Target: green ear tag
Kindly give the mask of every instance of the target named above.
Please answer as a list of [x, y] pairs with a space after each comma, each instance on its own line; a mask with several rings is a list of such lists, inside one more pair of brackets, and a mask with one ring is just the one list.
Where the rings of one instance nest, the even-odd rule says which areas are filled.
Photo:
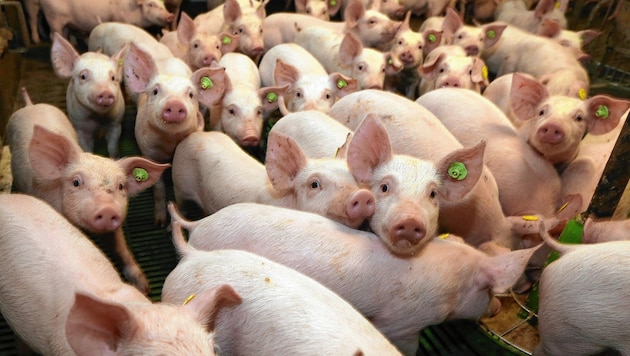
[[450, 177], [459, 181], [464, 180], [467, 176], [467, 170], [464, 164], [460, 162], [453, 162], [449, 167], [448, 169], [448, 173]]
[[148, 180], [149, 179], [149, 175], [147, 171], [145, 169], [141, 168], [134, 168], [132, 172], [132, 173], [134, 177], [137, 182], [144, 182]]
[[390, 58], [388, 60], [388, 65], [392, 65], [393, 64], [393, 60], [394, 59]]
[[488, 32], [487, 30], [486, 36], [491, 39], [494, 39], [496, 36], [496, 32], [493, 30], [489, 30]]
[[230, 37], [226, 36], [225, 35], [222, 39], [222, 43], [228, 45], [226, 44], [231, 44], [232, 41]]
[[206, 76], [201, 78], [201, 88], [204, 90], [208, 89], [213, 87], [213, 83], [211, 79], [210, 78]]
[[268, 92], [270, 93], [267, 93], [266, 98], [269, 103], [273, 103], [273, 102], [277, 101], [278, 98], [276, 93], [272, 92]]
[[333, 7], [337, 5], [337, 1], [335, 0], [330, 0], [330, 6], [334, 6]]
[[609, 115], [609, 111], [607, 106], [603, 105], [599, 105], [599, 106], [596, 112], [596, 116], [602, 119], [607, 119]]
[[124, 62], [122, 58], [121, 57], [118, 61], [118, 65], [121, 67], [122, 67]]
[[428, 36], [428, 40], [431, 42], [435, 42], [437, 40], [437, 36], [434, 34], [429, 34]]
[[338, 79], [337, 82], [337, 86], [340, 90], [341, 89], [348, 86], [348, 83], [343, 79]]

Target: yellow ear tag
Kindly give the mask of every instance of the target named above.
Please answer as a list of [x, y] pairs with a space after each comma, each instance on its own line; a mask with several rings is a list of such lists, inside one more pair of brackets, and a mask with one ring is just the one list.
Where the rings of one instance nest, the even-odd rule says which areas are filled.
[[464, 164], [460, 162], [454, 162], [449, 166], [448, 171], [448, 173], [450, 177], [454, 179], [459, 181], [464, 180], [467, 176], [467, 170]]
[[603, 119], [607, 119], [609, 116], [609, 110], [607, 106], [603, 105], [599, 105], [599, 106], [596, 112], [596, 117]]
[[559, 9], [561, 5], [561, 4], [560, 2], [556, 2], [554, 5], [555, 10], [556, 9]]
[[124, 62], [122, 58], [121, 57], [118, 61], [118, 65], [121, 67], [122, 67]]
[[191, 300], [195, 298], [195, 294], [191, 294], [183, 303], [182, 305], [187, 305]]
[[522, 216], [523, 220], [528, 221], [537, 221], [539, 220], [537, 216], [533, 215], [524, 215]]
[[437, 237], [440, 239], [446, 239], [449, 235], [449, 233], [444, 233], [442, 234], [441, 234]]
[[487, 66], [483, 66], [482, 69], [482, 78], [485, 80], [489, 79], [488, 78], [488, 68]]
[[272, 103], [276, 101], [277, 101], [278, 98], [276, 93], [272, 92], [268, 92], [266, 96], [266, 101], [267, 99], [268, 103]]
[[201, 78], [201, 88], [204, 90], [208, 89], [213, 87], [213, 83], [211, 79], [210, 78], [206, 76]]
[[578, 95], [581, 100], [585, 100], [587, 96], [586, 91], [584, 88], [580, 88], [578, 92]]
[[222, 43], [228, 45], [226, 44], [231, 44], [232, 41], [230, 37], [226, 36], [225, 35], [222, 39]]
[[556, 214], [560, 213], [561, 212], [567, 207], [569, 203], [567, 202], [566, 202], [557, 210]]
[[145, 169], [141, 168], [134, 168], [132, 172], [133, 175], [135, 180], [138, 182], [144, 182], [148, 180], [149, 179], [149, 175], [147, 171]]
[[338, 79], [336, 85], [337, 83], [337, 87], [340, 89], [344, 88], [348, 86], [348, 83], [343, 79]]

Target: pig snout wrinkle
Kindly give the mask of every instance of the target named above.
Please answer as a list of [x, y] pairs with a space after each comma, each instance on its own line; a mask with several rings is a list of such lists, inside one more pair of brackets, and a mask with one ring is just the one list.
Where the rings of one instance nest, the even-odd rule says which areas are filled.
[[177, 101], [170, 101], [165, 106], [162, 113], [162, 117], [165, 121], [170, 122], [180, 122], [184, 120], [187, 116], [187, 110], [181, 102]]
[[423, 223], [414, 218], [405, 218], [394, 225], [390, 231], [390, 238], [394, 245], [402, 247], [410, 247], [418, 244], [426, 235], [426, 229]]
[[370, 191], [364, 190], [360, 190], [353, 195], [348, 202], [346, 207], [346, 211], [349, 217], [353, 219], [358, 218], [367, 218], [373, 215], [375, 210], [375, 202], [374, 197]]
[[548, 124], [538, 128], [537, 135], [541, 142], [553, 144], [557, 144], [563, 141], [565, 137], [565, 133], [559, 126], [552, 124]]
[[120, 215], [113, 209], [108, 207], [106, 208], [102, 208], [95, 212], [91, 220], [91, 225], [95, 230], [99, 232], [106, 231], [112, 231], [117, 229], [122, 224], [122, 219]]
[[406, 62], [404, 63], [409, 63], [413, 61], [413, 56], [410, 51], [404, 51], [400, 56], [401, 61]]
[[97, 96], [96, 101], [97, 105], [105, 107], [108, 107], [113, 105], [115, 101], [115, 97], [113, 93], [110, 91], [106, 91], [102, 92]]

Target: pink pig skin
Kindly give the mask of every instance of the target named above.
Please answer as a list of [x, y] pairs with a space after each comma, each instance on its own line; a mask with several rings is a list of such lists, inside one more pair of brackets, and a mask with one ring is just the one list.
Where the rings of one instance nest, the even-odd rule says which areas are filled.
[[[418, 346], [418, 333], [422, 328], [451, 319], [476, 319], [484, 315], [495, 315], [500, 308], [500, 302], [491, 294], [503, 291], [510, 287], [522, 272], [529, 258], [536, 248], [511, 252], [492, 258], [466, 244], [438, 239], [430, 241], [420, 253], [410, 258], [400, 258], [391, 254], [378, 237], [370, 233], [349, 228], [318, 215], [289, 209], [248, 203], [229, 206], [208, 217], [195, 222], [185, 222], [171, 209], [171, 216], [190, 232], [188, 241], [192, 247], [204, 250], [227, 249], [244, 249], [295, 269], [318, 281], [345, 299], [367, 318], [405, 355], [414, 355]], [[456, 258], [457, 264], [449, 263]]]
[[239, 37], [238, 50], [252, 58], [256, 58], [264, 53], [263, 30], [263, 21], [266, 16], [265, 6], [270, 0], [265, 0], [261, 2], [256, 1], [238, 0], [227, 0], [224, 5], [217, 7], [210, 11], [200, 14], [194, 18], [194, 23], [198, 31], [209, 34], [217, 35], [224, 31]]
[[[204, 121], [199, 108], [199, 103], [209, 106], [213, 105], [222, 95], [225, 88], [225, 70], [221, 68], [202, 68], [191, 74], [184, 62], [176, 60], [174, 64], [179, 63], [178, 68], [184, 67], [182, 71], [184, 75], [178, 75], [178, 72], [170, 72], [167, 67], [159, 69], [152, 57], [132, 42], [124, 63], [125, 82], [129, 89], [138, 96], [135, 135], [138, 146], [143, 155], [156, 161], [165, 163], [171, 161], [176, 147], [183, 139], [193, 132], [203, 130]], [[154, 187], [155, 207], [155, 220], [158, 225], [166, 224], [166, 215], [165, 186], [163, 180], [159, 180]], [[205, 89], [202, 78], [208, 79]]]
[[123, 282], [111, 262], [90, 240], [46, 203], [31, 196], [18, 194], [1, 194], [0, 199], [0, 224], [4, 227], [0, 233], [0, 252], [3, 257], [0, 262], [0, 311], [16, 334], [35, 352], [46, 355], [119, 355], [142, 354], [183, 355], [214, 355], [213, 342], [208, 325], [212, 325], [217, 309], [234, 304], [234, 291], [229, 286], [220, 285], [197, 296], [197, 300], [182, 306], [153, 303], [135, 288]]
[[628, 277], [630, 270], [630, 242], [626, 241], [605, 242], [588, 245], [571, 245], [561, 244], [544, 234], [545, 242], [551, 247], [561, 253], [561, 257], [546, 267], [543, 271], [540, 281], [540, 304], [538, 314], [538, 328], [540, 336], [540, 342], [534, 350], [534, 355], [590, 355], [600, 353], [610, 349], [626, 354], [630, 352], [630, 343], [627, 337], [627, 331], [630, 326], [627, 316], [626, 294], [630, 284]]
[[296, 13], [309, 15], [322, 20], [329, 21], [331, 16], [335, 16], [339, 12], [342, 2], [340, 1], [307, 0], [306, 0], [294, 0], [295, 7], [296, 9]]
[[[530, 76], [519, 73], [499, 77], [498, 88], [483, 94], [492, 100], [499, 96], [498, 91], [511, 81], [508, 100], [509, 104], [508, 113], [512, 114], [512, 121], [518, 129], [520, 135], [537, 151], [553, 164], [563, 168], [577, 157], [582, 138], [587, 134], [596, 135], [606, 134], [616, 128], [623, 113], [630, 108], [630, 101], [617, 99], [604, 95], [599, 95], [583, 100], [577, 98], [560, 95], [551, 95], [544, 85]], [[603, 105], [606, 109], [606, 113], [597, 113]], [[504, 105], [505, 99], [499, 99], [500, 105]]]
[[[377, 11], [384, 14], [388, 17], [392, 19], [402, 19], [405, 15], [405, 10], [402, 5], [400, 0], [360, 0], [360, 1], [366, 9]], [[349, 4], [353, 2], [353, 0], [342, 0], [337, 3], [341, 3], [342, 9], [342, 15]]]
[[552, 0], [543, 0], [539, 1], [533, 10], [529, 10], [524, 1], [518, 0], [508, 0], [499, 4], [495, 11], [495, 20], [505, 22], [520, 28], [531, 33], [539, 33], [545, 21], [552, 21], [557, 23], [560, 29], [567, 29], [567, 21], [565, 14], [569, 2], [565, 0], [559, 2], [560, 6], [556, 9], [556, 1]]
[[366, 355], [400, 355], [395, 347], [368, 321], [346, 301], [314, 280], [292, 269], [250, 252], [234, 250], [210, 251], [199, 251], [187, 245], [179, 225], [176, 221], [173, 225], [173, 237], [179, 253], [183, 256], [176, 268], [167, 276], [162, 291], [162, 301], [179, 305], [191, 295], [225, 284], [232, 286], [244, 300], [241, 304], [218, 314], [215, 324], [214, 342], [222, 354], [245, 355], [298, 354], [310, 353], [336, 355], [362, 353]]
[[[337, 102], [330, 111], [331, 116], [351, 129], [356, 129], [368, 113], [378, 116], [387, 129], [394, 153], [407, 155], [437, 162], [452, 152], [464, 147], [455, 138], [431, 112], [410, 100], [396, 94], [373, 90], [364, 90], [347, 96]], [[464, 237], [467, 242], [476, 247], [485, 245], [493, 250], [495, 246], [499, 251], [521, 247], [520, 237], [524, 232], [519, 230], [522, 225], [516, 224], [504, 215], [499, 200], [498, 190], [495, 179], [490, 171], [484, 166], [481, 178], [468, 195], [457, 202], [440, 205], [439, 223], [448, 232]], [[520, 218], [514, 222], [520, 222]]]
[[537, 214], [550, 218], [561, 204], [561, 187], [560, 178], [553, 165], [542, 157], [520, 137], [508, 118], [491, 102], [482, 96], [469, 90], [450, 88], [442, 88], [430, 92], [420, 97], [416, 102], [431, 111], [462, 144], [471, 145], [481, 140], [487, 140], [486, 154], [484, 160], [496, 180], [499, 191], [499, 197], [503, 211], [507, 215]]
[[630, 219], [620, 220], [603, 220], [588, 218], [584, 224], [584, 231], [582, 239], [582, 243], [596, 243], [614, 241], [630, 240]]
[[166, 33], [160, 38], [160, 42], [169, 48], [173, 55], [187, 63], [193, 70], [209, 66], [219, 61], [224, 53], [228, 53], [237, 49], [239, 41], [239, 37], [225, 32], [218, 34], [208, 34], [197, 30], [193, 20], [186, 13], [182, 13], [180, 21], [176, 31], [171, 31]]
[[[283, 100], [284, 105], [280, 104], [280, 109], [284, 115], [293, 112], [307, 110], [316, 110], [327, 113], [337, 99], [357, 90], [358, 84], [357, 80], [336, 72], [329, 74], [315, 57], [302, 47], [294, 43], [278, 44], [264, 54], [259, 65], [262, 86], [283, 86], [288, 85], [287, 92]], [[346, 85], [338, 84], [341, 79]]]
[[439, 46], [426, 56], [426, 60], [418, 70], [422, 78], [420, 83], [419, 90], [420, 96], [430, 91], [438, 88], [449, 87], [461, 88], [471, 90], [481, 94], [481, 89], [489, 84], [487, 76], [487, 67], [482, 59], [472, 56], [468, 56], [449, 53], [449, 47], [453, 47], [459, 50], [459, 46]]
[[25, 6], [29, 15], [29, 25], [33, 42], [40, 43], [37, 27], [38, 13], [41, 8], [50, 27], [52, 35], [56, 32], [67, 38], [68, 26], [88, 33], [100, 23], [105, 22], [123, 22], [143, 28], [153, 25], [164, 26], [173, 21], [174, 15], [167, 11], [162, 1], [156, 0], [128, 0], [118, 1], [112, 4], [105, 2], [67, 1], [43, 0], [26, 0]]
[[56, 32], [51, 50], [51, 59], [56, 75], [62, 78], [70, 79], [66, 95], [67, 113], [77, 132], [81, 148], [87, 152], [94, 152], [94, 137], [100, 129], [106, 131], [108, 155], [113, 158], [118, 156], [118, 148], [121, 131], [121, 124], [125, 110], [125, 104], [120, 87], [122, 68], [119, 63], [122, 58], [122, 50], [110, 57], [101, 53], [87, 52], [81, 55], [62, 37]]
[[[281, 134], [270, 134], [268, 140], [266, 165], [263, 165], [244, 151], [225, 134], [218, 132], [199, 132], [191, 135], [178, 145], [173, 162], [173, 180], [175, 195], [178, 203], [190, 200], [199, 205], [206, 214], [211, 214], [226, 206], [241, 202], [255, 202], [275, 205], [318, 213], [347, 225], [357, 228], [374, 210], [374, 197], [368, 192], [359, 188], [343, 159], [309, 159], [293, 140]], [[217, 181], [226, 183], [217, 185]]]
[[[148, 282], [133, 256], [126, 243], [122, 225], [127, 213], [128, 195], [133, 195], [153, 185], [160, 177], [167, 164], [159, 164], [141, 157], [127, 157], [117, 161], [82, 151], [77, 142], [76, 135], [67, 117], [56, 108], [46, 104], [28, 105], [10, 116], [7, 127], [8, 141], [12, 155], [12, 168], [16, 189], [21, 192], [34, 195], [46, 201], [76, 226], [95, 234], [113, 233], [116, 250], [123, 262], [125, 276], [143, 292], [148, 293], [149, 289]], [[147, 181], [137, 181], [132, 173], [135, 168], [143, 168], [148, 175]], [[39, 123], [42, 116], [46, 117], [45, 126]]]

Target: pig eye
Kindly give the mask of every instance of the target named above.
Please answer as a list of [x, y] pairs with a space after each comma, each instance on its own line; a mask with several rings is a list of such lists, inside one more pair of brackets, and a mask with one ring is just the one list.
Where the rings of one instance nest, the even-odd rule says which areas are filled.
[[539, 115], [539, 116], [543, 116], [545, 113], [545, 111], [544, 110], [540, 110]]
[[435, 199], [437, 195], [437, 191], [436, 190], [432, 190], [430, 193], [430, 197], [431, 199]]
[[423, 47], [421, 43], [419, 46], [418, 44], [418, 49], [422, 50]]
[[199, 44], [198, 43], [194, 43], [193, 46], [193, 48], [197, 49], [198, 47], [199, 49]]
[[471, 75], [471, 77], [473, 73], [472, 69], [470, 70], [469, 71], [469, 75]]
[[331, 99], [331, 94], [327, 93], [325, 96], [326, 99]]
[[191, 92], [190, 91], [188, 95], [190, 99], [193, 99], [194, 97], [193, 93]]
[[463, 37], [463, 36], [461, 33], [459, 36], [458, 34], [458, 39], [462, 39]]
[[158, 95], [159, 91], [156, 87], [153, 91], [153, 95], [156, 96]]
[[297, 91], [295, 95], [297, 98], [302, 98], [302, 93], [299, 91]]
[[389, 185], [387, 184], [382, 184], [380, 188], [381, 188], [381, 192], [386, 193], [389, 191]]
[[112, 81], [116, 81], [116, 78], [113, 74], [111, 78]]
[[363, 64], [359, 64], [358, 69], [359, 71], [363, 71], [365, 68]]
[[260, 35], [261, 34], [263, 33], [263, 29], [261, 27], [259, 30]]
[[260, 107], [257, 111], [257, 115], [260, 116], [264, 115], [263, 114], [263, 111]]
[[233, 109], [229, 109], [228, 111], [230, 115], [235, 115], [235, 110]]
[[123, 183], [119, 183], [118, 188], [121, 192], [122, 191], [125, 189], [125, 185]]
[[80, 75], [80, 79], [84, 81], [87, 79], [87, 75], [83, 73], [81, 74]]
[[216, 46], [216, 49], [220, 49], [220, 45], [218, 43]]
[[442, 73], [444, 73], [445, 69], [444, 71], [444, 68], [440, 68], [439, 72]]
[[368, 22], [369, 25], [372, 25], [376, 24], [377, 21], [374, 19], [370, 19]]
[[402, 45], [403, 43], [402, 39], [401, 41], [400, 39], [398, 42], [398, 45]]
[[311, 9], [309, 8], [306, 9], [306, 14], [311, 14]]
[[242, 34], [244, 31], [244, 30], [242, 27], [238, 29], [238, 33]]
[[579, 122], [583, 121], [583, 117], [580, 115], [579, 114], [576, 118], [576, 121]]
[[310, 187], [313, 189], [317, 189], [321, 187], [320, 182], [316, 180], [310, 183]]
[[80, 187], [82, 184], [82, 182], [80, 178], [77, 177], [73, 179], [73, 183], [72, 181], [74, 187]]

